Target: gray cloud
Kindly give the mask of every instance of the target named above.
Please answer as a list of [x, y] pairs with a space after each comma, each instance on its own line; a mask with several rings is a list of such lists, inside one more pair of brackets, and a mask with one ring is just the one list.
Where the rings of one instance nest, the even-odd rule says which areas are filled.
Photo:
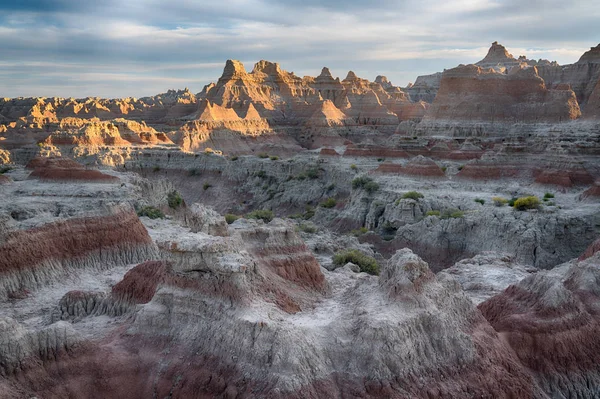
[[334, 73], [343, 77], [350, 68], [362, 76], [372, 79], [378, 74], [386, 74], [395, 84], [403, 85], [421, 75], [481, 59], [492, 41], [498, 40], [516, 55], [526, 54], [533, 58], [555, 59], [562, 63], [574, 62], [584, 50], [600, 42], [600, 34], [596, 27], [600, 12], [591, 0], [575, 0], [565, 6], [563, 1], [471, 0], [400, 1], [396, 0], [357, 1], [229, 0], [218, 2], [140, 0], [95, 2], [69, 0], [39, 1], [0, 3], [0, 96], [36, 95], [83, 96], [93, 95], [114, 97], [151, 95], [172, 88], [188, 87], [198, 92], [205, 83], [218, 79], [226, 58], [240, 59], [248, 64], [264, 59], [280, 62], [283, 68], [300, 74], [318, 74], [322, 66], [329, 66]]

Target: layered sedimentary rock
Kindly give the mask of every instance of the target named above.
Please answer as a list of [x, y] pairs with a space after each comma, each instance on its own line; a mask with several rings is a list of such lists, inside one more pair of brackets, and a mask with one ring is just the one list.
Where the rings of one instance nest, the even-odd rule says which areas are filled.
[[28, 163], [27, 167], [33, 169], [28, 178], [35, 178], [46, 181], [83, 181], [106, 182], [112, 182], [120, 180], [116, 176], [112, 176], [93, 169], [88, 169], [83, 165], [69, 159], [61, 158], [51, 157], [49, 158], [35, 158]]
[[600, 119], [600, 77], [594, 89], [590, 95], [589, 99], [584, 111], [584, 117], [591, 119]]
[[[396, 123], [399, 117], [393, 112], [410, 102], [400, 90], [385, 89], [378, 83], [359, 78], [351, 71], [343, 82], [338, 78], [334, 78], [328, 68], [323, 68], [320, 75], [315, 78], [311, 77], [300, 78], [291, 73], [282, 70], [278, 64], [265, 61], [257, 63], [251, 73], [247, 73], [240, 61], [228, 61], [222, 76], [217, 83], [206, 92], [206, 98], [216, 104], [233, 109], [240, 114], [247, 103], [252, 103], [260, 115], [280, 123], [297, 123], [307, 119], [314, 124], [315, 105], [324, 104], [336, 116], [328, 119], [341, 120], [347, 116], [354, 119], [353, 124], [383, 124]], [[348, 124], [352, 124], [349, 119]]]
[[562, 66], [555, 65], [539, 66], [538, 68], [540, 76], [544, 79], [548, 87], [556, 87], [560, 85], [569, 85], [574, 91], [581, 106], [584, 111], [591, 94], [600, 79], [600, 45], [598, 45], [582, 55], [582, 56], [576, 63]]
[[543, 79], [538, 75], [536, 67], [522, 68], [513, 68], [506, 74], [472, 65], [458, 67], [444, 72], [439, 90], [436, 98], [424, 117], [424, 121], [474, 121], [497, 122], [559, 122], [577, 119], [581, 114], [574, 92], [567, 88], [551, 90], [547, 88]]
[[418, 76], [414, 84], [409, 84], [409, 86], [405, 89], [410, 96], [411, 100], [416, 101], [423, 101], [427, 103], [432, 103], [434, 100], [439, 89], [442, 76], [442, 72], [438, 72], [430, 75]]
[[497, 42], [493, 42], [486, 56], [480, 61], [474, 64], [482, 68], [488, 68], [497, 69], [501, 71], [510, 69], [515, 66], [520, 66], [520, 61], [514, 58], [513, 55], [508, 52], [505, 47]]
[[139, 221], [136, 214], [131, 210], [116, 208], [105, 215], [86, 218], [76, 218], [60, 222], [50, 223], [33, 229], [16, 231], [10, 233], [0, 247], [0, 262], [1, 284], [0, 293], [2, 297], [23, 291], [35, 289], [53, 280], [60, 278], [65, 273], [88, 267], [104, 267], [108, 265], [132, 263], [153, 256], [155, 248], [143, 225]]
[[530, 370], [541, 388], [551, 397], [568, 397], [573, 395], [593, 397], [600, 390], [599, 365], [600, 350], [595, 334], [599, 321], [598, 307], [600, 299], [599, 274], [599, 259], [596, 255], [590, 258], [574, 263], [567, 268], [556, 272], [537, 273], [508, 288], [502, 293], [480, 304], [479, 309], [494, 328], [513, 349], [522, 364]]

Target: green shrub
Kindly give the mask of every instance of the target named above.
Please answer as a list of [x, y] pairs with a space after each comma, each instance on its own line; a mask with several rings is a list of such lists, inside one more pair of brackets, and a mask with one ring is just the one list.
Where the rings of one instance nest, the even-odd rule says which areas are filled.
[[508, 205], [513, 208], [516, 201], [519, 198], [514, 197], [512, 198], [508, 201]]
[[474, 202], [481, 203], [479, 204], [483, 205], [485, 204], [485, 200], [480, 198], [476, 198], [475, 200], [474, 198]]
[[464, 212], [457, 209], [449, 209], [444, 211], [441, 215], [441, 219], [460, 218], [464, 217]]
[[180, 194], [176, 191], [173, 191], [168, 194], [167, 198], [169, 207], [173, 209], [176, 209], [183, 204], [183, 200]]
[[351, 164], [350, 167], [351, 169], [356, 171], [358, 169], [357, 165], [353, 164]]
[[160, 171], [160, 167], [157, 165], [153, 167], [153, 172], [155, 173]]
[[279, 160], [279, 157], [277, 156], [270, 156], [270, 160], [273, 161]]
[[462, 165], [458, 167], [458, 170], [461, 171], [464, 167], [464, 165]]
[[416, 201], [417, 201], [421, 198], [424, 198], [424, 195], [419, 192], [413, 191], [409, 191], [402, 196], [402, 199], [412, 199]]
[[257, 155], [257, 156], [262, 159], [270, 158], [268, 157], [270, 156], [266, 153], [262, 152]]
[[165, 217], [164, 213], [160, 210], [154, 207], [150, 206], [145, 206], [140, 209], [137, 213], [139, 217], [145, 216], [150, 218], [151, 219], [156, 219], [161, 218], [161, 219]]
[[0, 174], [4, 174], [11, 170], [12, 168], [7, 166], [3, 166], [1, 167], [0, 168]]
[[338, 266], [343, 266], [349, 262], [353, 263], [359, 266], [361, 272], [363, 272], [374, 275], [379, 275], [379, 266], [377, 262], [374, 258], [364, 254], [356, 249], [351, 249], [349, 250], [345, 250], [341, 252], [336, 253], [333, 258], [333, 263]]
[[225, 219], [228, 224], [232, 224], [233, 223], [240, 218], [239, 216], [232, 214], [225, 214]]
[[191, 176], [197, 176], [201, 174], [199, 170], [195, 168], [188, 170], [188, 175]]
[[207, 182], [203, 184], [203, 190], [206, 190], [210, 188], [211, 187], [213, 186], [209, 183]]
[[440, 212], [439, 210], [431, 210], [426, 212], [426, 216], [437, 216], [439, 217], [441, 213]]
[[331, 183], [333, 184], [331, 184], [327, 187], [327, 191], [331, 191], [335, 189], [335, 184]]
[[273, 212], [270, 210], [256, 210], [251, 212], [246, 215], [246, 218], [251, 219], [260, 219], [264, 221], [266, 223], [268, 223], [273, 220], [274, 216]]
[[522, 211], [530, 209], [535, 209], [539, 207], [540, 203], [539, 199], [535, 196], [528, 196], [526, 197], [522, 197], [517, 199], [514, 203], [513, 207], [518, 210]]
[[377, 160], [378, 162], [382, 162], [386, 159], [382, 158], [378, 158]]
[[315, 209], [309, 205], [307, 205], [305, 209], [305, 211], [303, 215], [302, 214], [303, 219], [308, 220], [315, 216]]
[[365, 227], [360, 227], [362, 228], [352, 230], [351, 233], [353, 235], [357, 237], [367, 233], [369, 230]]
[[502, 197], [498, 197], [496, 196], [497, 197], [492, 197], [492, 201], [493, 201], [495, 206], [500, 207], [501, 207], [505, 205], [509, 202], [508, 200]]
[[316, 168], [310, 168], [305, 172], [307, 177], [311, 179], [315, 179], [319, 178], [319, 170]]
[[555, 195], [551, 193], [545, 193], [544, 198], [543, 196], [543, 201], [546, 202], [550, 200], [551, 199], [555, 198]]
[[372, 179], [368, 177], [364, 176], [359, 176], [352, 180], [352, 187], [353, 189], [357, 189], [362, 188], [370, 194], [373, 193], [379, 189], [379, 185]]
[[442, 166], [444, 167], [441, 167], [441, 170], [445, 173], [447, 171], [447, 167], [446, 166]]
[[384, 235], [395, 235], [395, 234], [398, 229], [398, 228], [394, 226], [388, 221], [386, 221], [382, 226], [382, 231]]
[[261, 178], [266, 178], [267, 176], [266, 172], [263, 170], [261, 170], [256, 172], [255, 171], [254, 176]]
[[235, 161], [239, 159], [239, 157], [237, 156], [233, 156], [229, 159], [232, 161]]
[[373, 181], [369, 181], [371, 182], [367, 182], [363, 187], [367, 193], [371, 194], [375, 192], [379, 189], [379, 184]]
[[336, 206], [337, 202], [334, 198], [330, 197], [328, 198], [320, 204], [321, 207], [326, 208], [332, 208]]

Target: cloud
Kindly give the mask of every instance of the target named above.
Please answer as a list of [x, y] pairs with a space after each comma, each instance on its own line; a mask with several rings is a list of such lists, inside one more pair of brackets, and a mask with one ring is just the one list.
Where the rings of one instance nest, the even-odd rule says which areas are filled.
[[226, 59], [239, 59], [252, 63], [264, 58], [281, 63], [282, 67], [302, 75], [316, 75], [324, 65], [343, 78], [350, 68], [362, 76], [372, 79], [378, 74], [385, 74], [396, 84], [402, 85], [415, 80], [417, 75], [432, 73], [464, 63], [475, 62], [484, 57], [491, 41], [499, 40], [516, 56], [524, 54], [532, 58], [547, 58], [563, 64], [576, 61], [583, 52], [600, 41], [600, 31], [594, 34], [600, 13], [593, 0], [556, 1], [486, 0], [374, 0], [367, 3], [357, 0], [226, 0], [219, 2], [140, 0], [95, 2], [78, 0], [25, 1], [0, 3], [0, 91], [3, 96], [36, 95], [80, 96], [94, 95], [115, 97], [151, 95], [171, 88], [188, 86], [198, 92], [203, 85], [219, 78]]

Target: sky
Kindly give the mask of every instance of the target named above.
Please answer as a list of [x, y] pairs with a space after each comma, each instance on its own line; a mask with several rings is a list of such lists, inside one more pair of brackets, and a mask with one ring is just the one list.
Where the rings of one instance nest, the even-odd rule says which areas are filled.
[[169, 0], [0, 0], [0, 97], [35, 96], [83, 97], [94, 96], [111, 98], [147, 96], [186, 87], [196, 94], [206, 84], [220, 78], [226, 59], [240, 59], [250, 72], [254, 63], [262, 59], [280, 63], [281, 67], [300, 76], [317, 76], [324, 65], [329, 67], [333, 75], [342, 78], [352, 69], [358, 76], [374, 80], [377, 75], [386, 75], [396, 86], [403, 86], [421, 76], [483, 59], [493, 40], [503, 44], [515, 56], [524, 55], [533, 59], [544, 58], [566, 64], [576, 62], [583, 52], [600, 43], [600, 8], [595, 0], [334, 0]]

